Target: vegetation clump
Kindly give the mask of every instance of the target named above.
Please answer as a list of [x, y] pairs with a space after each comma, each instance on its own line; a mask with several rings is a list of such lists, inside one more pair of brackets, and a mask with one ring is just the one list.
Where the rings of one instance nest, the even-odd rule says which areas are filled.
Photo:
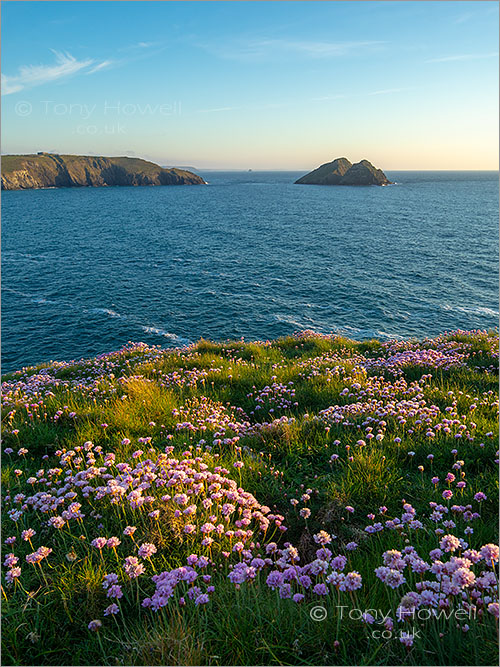
[[493, 665], [498, 631], [498, 554], [497, 537], [498, 335], [482, 331], [458, 331], [419, 341], [362, 342], [307, 332], [273, 341], [214, 343], [202, 340], [192, 346], [167, 350], [138, 343], [95, 358], [26, 368], [3, 377], [3, 664], [199, 665], [318, 664]]

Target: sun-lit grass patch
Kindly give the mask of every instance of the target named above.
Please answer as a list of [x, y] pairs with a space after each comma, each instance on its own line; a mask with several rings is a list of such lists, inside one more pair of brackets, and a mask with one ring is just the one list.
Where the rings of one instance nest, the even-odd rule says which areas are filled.
[[262, 664], [494, 664], [498, 628], [498, 557], [497, 538], [498, 338], [496, 333], [459, 331], [420, 341], [362, 342], [308, 332], [274, 341], [213, 343], [207, 340], [174, 351], [130, 343], [118, 351], [92, 359], [46, 364], [9, 374], [3, 381], [3, 664], [257, 665]]

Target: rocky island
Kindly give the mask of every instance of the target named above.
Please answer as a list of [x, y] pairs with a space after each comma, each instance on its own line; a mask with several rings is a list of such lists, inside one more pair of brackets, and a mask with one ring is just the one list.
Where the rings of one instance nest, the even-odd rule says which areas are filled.
[[69, 187], [83, 187], [169, 185], [193, 185], [206, 184], [201, 177], [189, 171], [176, 168], [165, 169], [154, 163], [139, 158], [121, 157], [109, 157], [69, 155], [61, 155], [49, 153], [40, 153], [31, 155], [8, 155], [2, 156], [1, 190], [9, 190]]
[[386, 185], [391, 183], [383, 172], [375, 167], [367, 160], [361, 160], [360, 162], [353, 164], [345, 157], [341, 157], [322, 165], [316, 169], [302, 177], [294, 183], [299, 184], [326, 185]]

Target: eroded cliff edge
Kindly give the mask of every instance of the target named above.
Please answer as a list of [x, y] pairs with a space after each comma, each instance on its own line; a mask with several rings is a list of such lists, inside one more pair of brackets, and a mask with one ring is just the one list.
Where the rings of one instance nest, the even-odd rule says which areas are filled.
[[175, 168], [165, 169], [156, 164], [138, 158], [120, 157], [101, 157], [40, 153], [35, 155], [6, 155], [1, 157], [1, 186], [2, 190], [35, 189], [57, 187], [85, 187], [168, 185], [197, 185], [206, 183], [201, 177], [189, 171]]

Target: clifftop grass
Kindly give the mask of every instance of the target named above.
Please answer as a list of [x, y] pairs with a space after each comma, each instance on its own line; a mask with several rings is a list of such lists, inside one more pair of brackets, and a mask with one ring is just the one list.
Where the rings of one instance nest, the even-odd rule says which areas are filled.
[[186, 349], [166, 350], [137, 343], [90, 360], [51, 363], [7, 374], [3, 379], [4, 452], [2, 461], [4, 569], [3, 596], [3, 664], [247, 665], [268, 664], [492, 664], [496, 654], [498, 594], [491, 561], [497, 536], [498, 337], [492, 332], [454, 332], [424, 341], [363, 342], [312, 334], [254, 343], [202, 341]]
[[165, 169], [156, 164], [139, 158], [66, 155], [41, 153], [25, 155], [2, 155], [2, 189], [10, 190], [54, 187], [115, 186], [171, 185], [190, 184], [204, 184], [203, 179], [194, 173], [177, 168]]

